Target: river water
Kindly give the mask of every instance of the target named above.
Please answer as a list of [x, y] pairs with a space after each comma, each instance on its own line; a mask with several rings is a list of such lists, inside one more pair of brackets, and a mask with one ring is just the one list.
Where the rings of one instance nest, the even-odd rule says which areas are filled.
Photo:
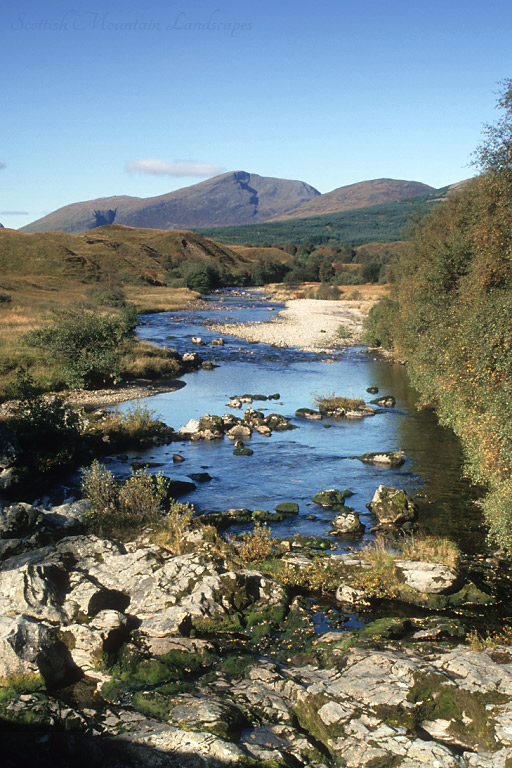
[[[310, 501], [317, 492], [328, 488], [349, 489], [355, 494], [348, 500], [367, 528], [363, 538], [338, 537], [335, 542], [340, 549], [363, 546], [374, 537], [370, 530], [375, 520], [366, 508], [379, 484], [403, 488], [420, 503], [419, 524], [423, 531], [452, 538], [465, 553], [485, 551], [485, 534], [478, 506], [474, 504], [475, 492], [462, 476], [460, 445], [451, 432], [439, 426], [434, 413], [416, 410], [416, 395], [408, 383], [404, 367], [378, 358], [363, 347], [341, 349], [325, 354], [307, 353], [294, 348], [282, 349], [225, 335], [225, 347], [211, 346], [210, 341], [220, 335], [209, 329], [209, 322], [268, 321], [283, 307], [259, 293], [231, 291], [208, 297], [205, 309], [189, 312], [142, 315], [138, 331], [139, 338], [183, 351], [197, 351], [220, 366], [211, 371], [201, 370], [185, 375], [186, 386], [177, 391], [156, 395], [145, 401], [164, 421], [175, 429], [205, 414], [242, 413], [225, 406], [231, 395], [279, 393], [280, 399], [253, 403], [253, 407], [266, 413], [275, 412], [292, 418], [298, 429], [273, 433], [270, 438], [255, 433], [247, 442], [255, 453], [249, 457], [233, 455], [233, 441], [227, 440], [174, 443], [129, 456], [158, 464], [158, 470], [175, 479], [188, 480], [191, 473], [208, 472], [213, 478], [180, 500], [191, 502], [198, 511], [217, 511], [242, 507], [273, 511], [280, 501], [298, 502], [299, 514], [271, 527], [275, 535], [326, 535], [330, 530], [329, 522], [333, 515]], [[298, 407], [314, 407], [314, 396], [331, 393], [370, 400], [374, 397], [365, 391], [371, 386], [379, 387], [379, 394], [393, 394], [397, 405], [362, 420], [338, 420], [306, 421], [293, 417]], [[367, 465], [353, 457], [369, 451], [400, 450], [405, 451], [406, 463], [397, 470]], [[130, 471], [128, 464], [112, 460], [112, 469], [122, 476]], [[199, 347], [192, 345], [192, 336], [200, 336], [206, 345]], [[183, 463], [173, 463], [172, 454], [179, 453], [186, 459]]]

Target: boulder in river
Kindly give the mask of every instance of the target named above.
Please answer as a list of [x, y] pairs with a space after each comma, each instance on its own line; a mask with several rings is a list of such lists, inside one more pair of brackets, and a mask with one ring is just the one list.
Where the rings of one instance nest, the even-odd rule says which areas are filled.
[[200, 429], [199, 421], [195, 419], [190, 419], [187, 424], [183, 426], [178, 430], [178, 434], [183, 435], [190, 435], [198, 433]]
[[168, 498], [174, 498], [186, 494], [196, 489], [196, 485], [194, 483], [186, 481], [167, 478], [169, 483], [168, 488]]
[[299, 505], [294, 502], [282, 502], [277, 504], [275, 508], [276, 512], [286, 515], [297, 515], [299, 511]]
[[230, 439], [236, 439], [242, 437], [250, 437], [251, 433], [251, 429], [248, 425], [239, 423], [233, 426], [226, 432], [226, 436]]
[[371, 403], [377, 405], [381, 407], [391, 408], [395, 406], [396, 402], [395, 396], [389, 395], [384, 395], [371, 401]]
[[417, 508], [405, 491], [382, 485], [380, 485], [375, 492], [372, 500], [368, 507], [377, 517], [379, 526], [390, 526], [401, 525], [407, 522], [412, 521], [416, 518]]
[[252, 456], [254, 452], [253, 450], [245, 446], [242, 440], [237, 440], [235, 444], [235, 448], [232, 455], [241, 456]]
[[365, 527], [360, 521], [359, 517], [356, 513], [347, 511], [337, 514], [332, 521], [332, 532], [334, 535], [357, 534], [363, 534]]
[[462, 586], [464, 581], [461, 576], [453, 567], [443, 564], [420, 561], [402, 560], [396, 560], [395, 566], [404, 578], [406, 584], [425, 594], [442, 594], [447, 595], [457, 592]]
[[315, 504], [327, 508], [343, 507], [345, 504], [345, 492], [340, 491], [337, 489], [328, 489], [317, 493], [312, 499]]
[[265, 417], [265, 423], [271, 430], [276, 431], [285, 431], [299, 428], [295, 425], [291, 424], [290, 419], [280, 414], [272, 413]]
[[202, 483], [205, 482], [212, 480], [212, 476], [207, 472], [198, 472], [196, 473], [192, 473], [188, 476], [193, 481]]
[[392, 452], [386, 451], [380, 452], [368, 452], [357, 457], [358, 459], [364, 463], [373, 464], [379, 466], [385, 466], [391, 468], [398, 468], [406, 461], [402, 451], [394, 451]]
[[200, 367], [203, 361], [201, 357], [195, 352], [185, 352], [182, 356], [182, 361], [188, 368]]
[[320, 411], [316, 411], [310, 408], [304, 407], [296, 410], [295, 415], [296, 417], [301, 418], [312, 420], [322, 420], [322, 415]]

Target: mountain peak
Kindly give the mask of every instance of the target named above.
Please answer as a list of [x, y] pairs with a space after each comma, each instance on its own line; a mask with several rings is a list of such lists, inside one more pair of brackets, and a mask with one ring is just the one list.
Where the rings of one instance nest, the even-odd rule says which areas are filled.
[[242, 170], [228, 172], [187, 187], [155, 197], [143, 198], [116, 196], [96, 199], [68, 205], [24, 227], [22, 231], [31, 233], [58, 230], [70, 233], [78, 233], [106, 224], [120, 224], [129, 226], [173, 230], [225, 225], [239, 225], [266, 221], [280, 215], [285, 215], [301, 205], [320, 195], [319, 191], [304, 182], [261, 176]]

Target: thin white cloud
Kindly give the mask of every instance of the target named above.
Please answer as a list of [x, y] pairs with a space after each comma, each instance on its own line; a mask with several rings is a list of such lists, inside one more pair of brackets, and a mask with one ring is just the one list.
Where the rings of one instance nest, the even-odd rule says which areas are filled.
[[6, 166], [5, 162], [1, 161], [0, 162], [0, 169], [5, 169], [6, 167]]
[[129, 174], [140, 173], [154, 175], [165, 175], [179, 177], [210, 177], [224, 172], [225, 168], [216, 165], [206, 164], [175, 162], [167, 162], [155, 159], [144, 159], [127, 163], [126, 169]]
[[29, 215], [29, 212], [25, 211], [11, 211], [5, 210], [7, 211], [0, 211], [0, 215], [4, 216], [8, 216]]

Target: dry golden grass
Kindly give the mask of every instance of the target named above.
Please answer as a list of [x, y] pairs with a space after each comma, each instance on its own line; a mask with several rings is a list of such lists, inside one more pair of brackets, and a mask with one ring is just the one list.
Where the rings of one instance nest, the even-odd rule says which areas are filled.
[[[350, 302], [355, 308], [359, 309], [364, 313], [368, 313], [374, 303], [385, 297], [390, 293], [391, 287], [389, 284], [361, 284], [363, 285], [345, 286], [338, 286], [340, 292], [339, 301]], [[291, 286], [273, 283], [265, 286], [265, 291], [271, 294], [274, 299], [280, 301], [288, 301], [297, 298], [304, 298], [312, 292], [316, 291], [320, 284], [318, 283], [304, 283], [299, 286]], [[350, 298], [353, 296], [357, 298]]]
[[401, 556], [407, 559], [438, 563], [456, 567], [460, 557], [460, 551], [456, 544], [448, 539], [434, 536], [416, 535], [399, 542], [398, 546]]
[[128, 301], [133, 302], [139, 313], [159, 311], [178, 311], [184, 309], [190, 302], [199, 298], [199, 294], [186, 288], [177, 288], [154, 286], [125, 286], [124, 291]]
[[[51, 390], [60, 390], [63, 386], [62, 376], [57, 366], [50, 362], [44, 350], [27, 346], [22, 338], [29, 331], [42, 326], [51, 319], [53, 311], [67, 307], [91, 306], [87, 294], [90, 285], [54, 276], [36, 276], [10, 277], [0, 280], [0, 290], [11, 295], [11, 301], [0, 303], [0, 397], [6, 393], [14, 382], [19, 368], [26, 368], [41, 387]], [[175, 361], [169, 358], [168, 353], [147, 343], [135, 342], [128, 347], [123, 363], [123, 371], [126, 376], [138, 378], [151, 378], [176, 375], [177, 367]], [[153, 311], [174, 311], [183, 309], [199, 296], [185, 288], [171, 288], [147, 286], [126, 286], [125, 291], [128, 300], [135, 304], [139, 313], [149, 308]]]
[[363, 556], [370, 561], [384, 557], [391, 557], [395, 560], [400, 559], [438, 563], [456, 567], [460, 557], [460, 551], [456, 544], [450, 540], [442, 537], [430, 536], [419, 534], [395, 541], [390, 542], [384, 537], [378, 537], [371, 545], [367, 545], [362, 551]]
[[494, 632], [484, 636], [480, 634], [475, 630], [470, 632], [467, 637], [467, 642], [471, 649], [479, 651], [495, 648], [499, 646], [512, 646], [512, 627], [508, 627], [499, 632]]
[[131, 343], [123, 356], [122, 363], [122, 374], [124, 378], [134, 379], [151, 379], [175, 376], [180, 372], [181, 366], [167, 348], [157, 346], [148, 342], [138, 340]]

